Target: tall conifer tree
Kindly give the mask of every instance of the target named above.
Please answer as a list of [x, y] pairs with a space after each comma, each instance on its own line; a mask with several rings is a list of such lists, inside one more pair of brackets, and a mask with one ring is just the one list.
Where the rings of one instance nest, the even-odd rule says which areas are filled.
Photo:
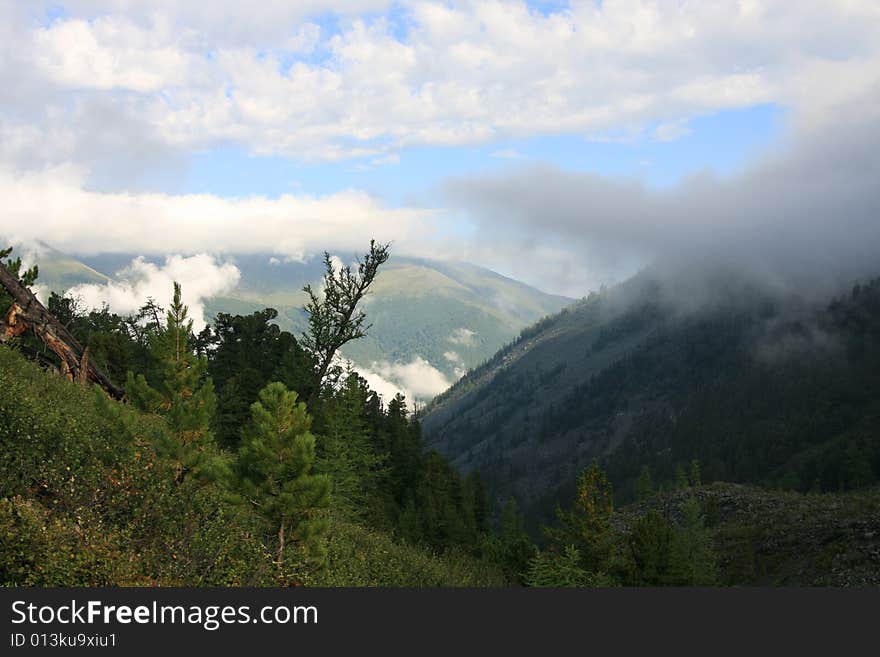
[[138, 408], [164, 416], [169, 424], [171, 439], [159, 447], [175, 465], [176, 479], [181, 482], [190, 473], [203, 474], [212, 459], [209, 447], [214, 441], [209, 427], [217, 405], [212, 380], [206, 376], [207, 358], [196, 356], [190, 348], [193, 320], [188, 318], [188, 308], [181, 301], [181, 285], [175, 281], [172, 305], [166, 315], [165, 325], [150, 335], [150, 351], [155, 369], [154, 381], [150, 382], [141, 374], [128, 373], [126, 391], [132, 403]]
[[320, 565], [326, 556], [324, 541], [328, 523], [321, 511], [328, 506], [332, 480], [326, 475], [312, 473], [315, 460], [315, 438], [310, 432], [311, 419], [304, 404], [297, 402], [297, 393], [289, 390], [281, 382], [273, 382], [260, 391], [258, 401], [251, 406], [252, 422], [243, 433], [241, 444], [233, 470], [233, 484], [258, 513], [270, 523], [277, 539], [276, 552], [279, 571], [283, 570], [285, 554], [291, 543], [304, 551], [304, 555]]

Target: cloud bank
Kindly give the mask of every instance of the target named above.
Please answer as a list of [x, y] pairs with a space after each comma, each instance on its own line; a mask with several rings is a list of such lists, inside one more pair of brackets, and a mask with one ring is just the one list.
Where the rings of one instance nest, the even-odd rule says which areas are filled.
[[60, 250], [83, 254], [106, 252], [165, 254], [182, 252], [247, 253], [265, 252], [300, 258], [326, 249], [360, 252], [372, 237], [405, 243], [417, 236], [431, 235], [430, 211], [414, 209], [387, 209], [365, 193], [345, 192], [321, 198], [287, 195], [274, 200], [256, 196], [236, 199], [227, 199], [211, 195], [172, 195], [157, 193], [102, 193], [86, 190], [76, 172], [64, 168], [40, 172], [16, 174], [0, 169], [0, 195], [5, 199], [0, 221], [0, 234], [19, 242], [44, 240]]

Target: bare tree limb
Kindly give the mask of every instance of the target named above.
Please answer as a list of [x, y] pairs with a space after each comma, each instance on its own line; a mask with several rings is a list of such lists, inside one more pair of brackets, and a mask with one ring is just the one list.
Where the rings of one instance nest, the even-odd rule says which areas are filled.
[[120, 399], [124, 396], [124, 391], [115, 385], [103, 371], [90, 361], [88, 350], [83, 348], [70, 332], [50, 313], [27, 287], [23, 285], [0, 263], [0, 283], [12, 297], [13, 303], [0, 325], [0, 342], [5, 342], [31, 329], [40, 340], [60, 358], [62, 371], [70, 381], [90, 381], [102, 386], [113, 398]]

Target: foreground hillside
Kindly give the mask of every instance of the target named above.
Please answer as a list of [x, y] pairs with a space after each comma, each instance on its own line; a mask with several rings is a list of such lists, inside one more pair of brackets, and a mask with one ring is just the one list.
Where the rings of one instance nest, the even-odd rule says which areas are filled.
[[499, 496], [515, 495], [528, 514], [546, 517], [557, 501], [569, 498], [577, 472], [595, 458], [602, 462], [622, 499], [633, 499], [640, 474], [646, 470], [655, 481], [672, 481], [677, 466], [698, 459], [706, 479], [761, 483], [800, 491], [854, 489], [880, 479], [880, 328], [880, 282], [856, 286], [844, 296], [820, 308], [729, 280], [710, 301], [695, 301], [693, 307], [672, 303], [665, 284], [644, 276], [579, 304], [524, 331], [519, 339], [433, 402], [422, 419], [429, 442], [465, 470], [478, 468]]
[[266, 528], [246, 506], [230, 503], [222, 486], [193, 479], [176, 481], [171, 463], [157, 453], [157, 446], [167, 439], [167, 426], [161, 417], [138, 413], [129, 406], [108, 400], [102, 391], [76, 385], [29, 362], [9, 348], [0, 345], [0, 585], [59, 586], [142, 585], [210, 586], [254, 586], [303, 584], [405, 586], [472, 585], [500, 584], [503, 580], [489, 566], [452, 551], [438, 557], [433, 551], [394, 540], [386, 533], [331, 515], [326, 569], [314, 570], [302, 565], [281, 572], [260, 539]]

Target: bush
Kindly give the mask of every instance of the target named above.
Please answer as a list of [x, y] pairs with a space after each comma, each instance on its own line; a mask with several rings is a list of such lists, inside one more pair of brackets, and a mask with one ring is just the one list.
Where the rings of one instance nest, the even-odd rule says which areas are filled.
[[505, 582], [503, 577], [494, 566], [453, 549], [447, 551], [441, 555], [436, 555], [424, 549], [404, 543], [396, 543], [388, 535], [345, 521], [333, 519], [330, 524], [328, 546], [328, 567], [324, 572], [304, 582], [322, 586], [422, 587], [453, 586], [466, 587], [489, 586], [502, 586]]
[[142, 414], [109, 399], [100, 390], [75, 385], [36, 366], [6, 347], [0, 347], [0, 581], [9, 585], [93, 586], [110, 584], [221, 585], [240, 584], [261, 585], [273, 583], [270, 559], [254, 537], [255, 521], [244, 509], [226, 504], [222, 490], [212, 484], [175, 483], [171, 465], [157, 456], [153, 446], [166, 437], [167, 427], [161, 418]]

